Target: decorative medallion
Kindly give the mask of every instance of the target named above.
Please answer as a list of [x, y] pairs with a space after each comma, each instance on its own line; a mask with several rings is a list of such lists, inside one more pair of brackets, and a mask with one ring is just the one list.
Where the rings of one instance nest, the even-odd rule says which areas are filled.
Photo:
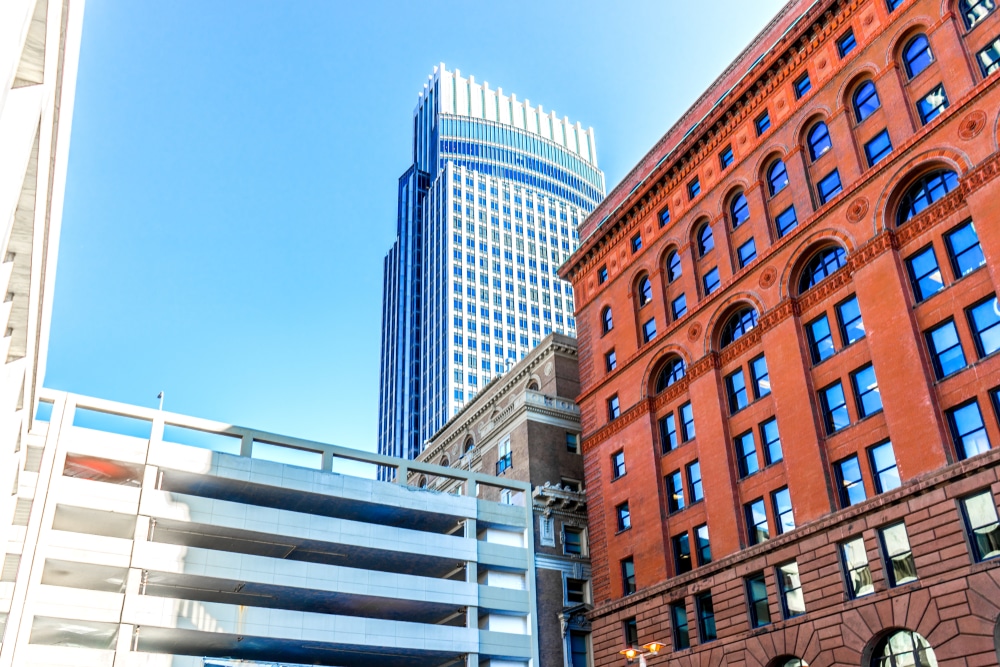
[[823, 69], [827, 66], [828, 62], [826, 58], [821, 58], [818, 62], [817, 64], [819, 69]]
[[702, 330], [701, 324], [696, 322], [697, 323], [692, 324], [688, 330], [688, 338], [692, 341], [696, 341], [701, 336]]
[[740, 144], [743, 145], [747, 143], [747, 139], [746, 135], [744, 135], [740, 137]]
[[776, 282], [778, 274], [777, 270], [774, 267], [770, 266], [764, 269], [760, 275], [759, 282], [760, 287], [765, 289], [771, 287]]
[[869, 203], [866, 197], [860, 197], [852, 202], [848, 208], [846, 215], [848, 221], [855, 224], [861, 221], [867, 213], [869, 209]]
[[782, 97], [782, 99], [779, 99], [776, 103], [777, 108], [782, 110], [785, 106], [785, 101]]
[[958, 133], [961, 139], [968, 141], [979, 135], [985, 127], [987, 122], [987, 116], [985, 112], [981, 110], [976, 110], [965, 116], [961, 121]]
[[875, 20], [873, 15], [869, 14], [870, 15], [867, 15], [863, 21], [864, 26], [870, 26], [874, 21]]
[[544, 367], [544, 374], [546, 377], [551, 376], [554, 369], [554, 365], [553, 365], [552, 361], [548, 361]]

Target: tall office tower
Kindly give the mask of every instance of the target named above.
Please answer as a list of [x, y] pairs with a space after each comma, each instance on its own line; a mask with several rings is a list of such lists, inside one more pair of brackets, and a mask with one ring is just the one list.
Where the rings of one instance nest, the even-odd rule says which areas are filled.
[[593, 581], [593, 665], [621, 665], [625, 646], [657, 653], [649, 665], [773, 667], [995, 665], [1000, 654], [1000, 286], [1000, 8], [990, 0], [793, 0], [644, 158], [581, 228], [581, 248], [561, 271], [576, 286], [584, 460]]
[[0, 308], [0, 514], [0, 544], [5, 544], [15, 501], [9, 490], [17, 484], [17, 471], [27, 453], [22, 444], [29, 426], [30, 412], [44, 375], [52, 292], [59, 235], [83, 7], [82, 0], [3, 0], [0, 4], [0, 231], [0, 293], [4, 294]]
[[604, 199], [604, 176], [597, 166], [594, 132], [531, 103], [445, 69], [443, 64], [434, 70], [414, 110], [413, 163], [398, 182], [397, 238], [385, 259], [381, 375], [378, 436], [380, 453], [411, 459], [421, 451], [422, 445], [472, 397], [551, 332], [576, 336], [572, 287], [558, 278], [555, 271], [578, 245], [577, 225]]

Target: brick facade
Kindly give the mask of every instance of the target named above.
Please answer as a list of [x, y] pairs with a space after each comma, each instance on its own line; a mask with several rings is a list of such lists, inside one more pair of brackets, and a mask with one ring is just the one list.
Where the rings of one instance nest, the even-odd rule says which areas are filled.
[[[672, 659], [688, 664], [780, 665], [793, 656], [813, 666], [868, 664], [888, 632], [904, 628], [926, 638], [940, 665], [996, 665], [1000, 572], [998, 560], [974, 561], [959, 502], [970, 493], [992, 490], [993, 508], [1000, 493], [997, 450], [1000, 428], [993, 390], [1000, 386], [1000, 360], [985, 323], [1000, 280], [999, 75], [980, 66], [993, 52], [983, 52], [1000, 34], [1000, 12], [978, 4], [970, 16], [952, 0], [826, 0], [793, 0], [585, 222], [581, 248], [561, 270], [577, 294], [582, 423], [594, 590], [594, 664], [616, 665], [625, 642], [623, 623], [635, 617], [640, 642], [665, 641]], [[878, 530], [904, 523], [918, 579], [894, 587], [886, 577], [887, 548]], [[875, 591], [853, 600], [847, 591], [842, 544], [862, 537]], [[779, 604], [777, 566], [797, 562], [806, 613], [791, 618]], [[771, 621], [753, 630], [748, 593], [754, 574], [763, 572]], [[718, 639], [702, 641], [694, 598], [710, 592]], [[931, 332], [948, 323], [964, 363], [931, 348]], [[686, 608], [692, 648], [676, 648], [670, 603]], [[976, 403], [984, 428], [961, 440], [967, 413], [951, 411]], [[623, 596], [621, 560], [634, 559], [638, 592]], [[698, 566], [696, 530], [707, 526], [712, 561]], [[674, 544], [687, 535], [694, 570], [686, 573]], [[931, 247], [938, 271], [919, 275], [923, 254]], [[704, 499], [693, 496], [689, 467], [696, 463]], [[624, 451], [626, 474], [614, 479], [612, 456]], [[679, 360], [684, 371], [661, 383], [661, 371]], [[922, 182], [932, 194], [907, 214]], [[766, 365], [765, 384], [754, 392], [754, 371]], [[652, 320], [659, 334], [646, 343], [642, 327]], [[677, 445], [662, 441], [671, 415]], [[941, 85], [948, 101], [944, 109], [931, 93]], [[630, 526], [620, 531], [619, 509], [627, 507]], [[687, 311], [674, 316], [675, 300], [684, 295]], [[756, 523], [771, 538], [756, 545]], [[879, 100], [865, 104], [869, 81]], [[768, 434], [781, 434], [769, 457]], [[684, 495], [684, 508], [672, 507], [673, 495]], [[684, 491], [669, 491], [676, 472]], [[894, 469], [875, 458], [888, 452]], [[690, 405], [689, 438], [682, 429]]]

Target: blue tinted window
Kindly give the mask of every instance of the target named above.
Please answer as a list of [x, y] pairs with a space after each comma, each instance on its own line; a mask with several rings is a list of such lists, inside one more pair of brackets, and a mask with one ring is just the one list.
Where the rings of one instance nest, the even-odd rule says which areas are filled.
[[666, 262], [668, 283], [675, 281], [682, 273], [681, 261], [679, 255], [676, 251], [672, 251], [668, 256]]
[[664, 208], [659, 214], [659, 223], [660, 227], [667, 225], [670, 221], [670, 213], [669, 208]]
[[949, 170], [939, 170], [927, 174], [919, 178], [909, 187], [900, 204], [897, 214], [897, 225], [901, 225], [920, 213], [932, 204], [943, 198], [958, 187], [958, 179], [956, 174]]
[[787, 170], [782, 160], [776, 160], [768, 170], [767, 178], [769, 191], [772, 196], [784, 189], [788, 184]]
[[843, 388], [839, 381], [820, 391], [820, 399], [824, 418], [824, 422], [827, 434], [832, 434], [850, 425], [850, 420]]
[[994, 11], [996, 6], [994, 0], [960, 0], [959, 5], [959, 10], [963, 17], [966, 27], [970, 30], [982, 20], [988, 16]]
[[840, 498], [841, 506], [845, 508], [864, 501], [866, 497], [860, 466], [857, 456], [852, 456], [835, 464], [838, 492]]
[[785, 235], [797, 226], [797, 219], [794, 207], [790, 207], [776, 216], [776, 224], [779, 237], [783, 237]]
[[711, 226], [707, 223], [705, 223], [698, 233], [698, 244], [699, 256], [703, 256], [713, 249], [714, 249], [714, 238]]
[[939, 85], [917, 102], [917, 108], [922, 124], [926, 124], [938, 116], [947, 108], [949, 104], [943, 85]]
[[899, 487], [901, 483], [893, 448], [891, 442], [885, 442], [871, 448], [868, 452], [877, 493], [884, 493]]
[[948, 411], [948, 418], [956, 448], [960, 459], [965, 459], [990, 450], [990, 442], [982, 418], [978, 403], [973, 401]]
[[755, 126], [758, 137], [759, 136], [766, 132], [770, 128], [771, 124], [769, 114], [766, 112], [755, 120]]
[[739, 193], [733, 200], [730, 206], [731, 224], [734, 229], [738, 227], [748, 220], [750, 216], [748, 203], [744, 193]]
[[760, 425], [760, 430], [765, 458], [766, 464], [770, 465], [782, 460], [783, 456], [779, 434], [776, 419], [772, 418]]
[[973, 223], [970, 221], [947, 233], [945, 237], [954, 271], [957, 277], [962, 277], [986, 264]]
[[969, 319], [976, 343], [978, 353], [980, 358], [984, 357], [1000, 349], [1000, 306], [995, 296], [976, 305], [969, 310]]
[[762, 498], [749, 503], [744, 506], [745, 513], [748, 530], [749, 541], [751, 545], [759, 544], [769, 539], [769, 529], [767, 521], [765, 506]]
[[719, 273], [717, 267], [713, 267], [703, 276], [703, 282], [704, 292], [706, 296], [712, 293], [718, 289], [720, 285]]
[[734, 156], [731, 146], [725, 147], [720, 154], [720, 162], [722, 169], [725, 169], [732, 165], [734, 161]]
[[889, 155], [893, 149], [889, 135], [887, 130], [883, 130], [872, 139], [865, 144], [865, 152], [869, 167], [873, 166]]
[[854, 50], [857, 45], [855, 37], [852, 30], [848, 30], [844, 35], [840, 37], [837, 41], [838, 52], [841, 58], [845, 57], [849, 53]]
[[744, 408], [748, 405], [748, 395], [744, 376], [742, 370], [739, 370], [725, 378], [726, 383], [730, 412], [735, 413]]
[[860, 418], [868, 417], [883, 410], [880, 392], [873, 366], [870, 364], [853, 373], [851, 377]]
[[842, 186], [838, 170], [835, 170], [820, 180], [817, 186], [818, 195], [821, 204], [825, 204], [842, 191]]
[[746, 433], [736, 436], [734, 443], [737, 457], [738, 466], [741, 479], [759, 471], [759, 467], [756, 450], [753, 432], [748, 430]]
[[805, 73], [795, 80], [794, 85], [795, 94], [797, 99], [801, 98], [811, 90], [811, 82], [808, 73]]
[[757, 256], [754, 239], [752, 238], [738, 248], [739, 264], [740, 268], [745, 267], [754, 260]]
[[688, 188], [689, 198], [693, 200], [695, 198], [701, 193], [700, 182], [697, 178], [689, 183]]
[[844, 347], [849, 345], [865, 337], [866, 333], [857, 299], [854, 295], [837, 306], [837, 313], [840, 326], [840, 331]]
[[807, 330], [811, 357], [814, 364], [818, 363], [833, 355], [835, 351], [834, 342], [827, 317], [824, 315], [807, 325]]
[[799, 293], [804, 292], [811, 288], [846, 265], [846, 252], [839, 246], [834, 246], [820, 251], [813, 256], [803, 269], [799, 284]]
[[672, 301], [671, 308], [673, 317], [675, 320], [684, 316], [687, 312], [686, 303], [686, 296], [682, 294]]
[[811, 160], [814, 161], [827, 152], [832, 147], [832, 143], [827, 126], [824, 122], [819, 122], [810, 129], [807, 137], [807, 141]]
[[911, 78], [915, 77], [927, 68], [933, 60], [933, 55], [927, 37], [921, 34], [914, 37], [908, 42], [903, 51], [904, 66], [908, 76]]
[[863, 83], [855, 93], [853, 99], [856, 121], [860, 123], [866, 119], [880, 107], [880, 103], [875, 86], [870, 80]]
[[943, 280], [933, 247], [929, 246], [907, 258], [907, 265], [911, 283], [913, 287], [915, 297], [918, 302], [923, 300], [943, 289]]

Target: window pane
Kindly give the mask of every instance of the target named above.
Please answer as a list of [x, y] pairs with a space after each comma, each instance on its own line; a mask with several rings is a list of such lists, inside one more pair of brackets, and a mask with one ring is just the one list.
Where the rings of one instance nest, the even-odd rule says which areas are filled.
[[711, 563], [712, 559], [708, 529], [708, 525], [702, 525], [695, 528], [696, 544], [699, 565], [705, 565]]
[[687, 465], [687, 470], [689, 489], [692, 503], [700, 501], [704, 498], [702, 483], [702, 479], [700, 471], [700, 464], [697, 460]]
[[827, 433], [832, 434], [850, 425], [850, 421], [843, 389], [840, 381], [820, 391], [821, 406], [822, 404]]
[[921, 301], [943, 289], [943, 279], [932, 247], [927, 247], [908, 258], [907, 265], [916, 300]]
[[886, 442], [871, 448], [869, 453], [877, 492], [882, 493], [898, 488], [901, 484], [893, 448], [891, 442]]
[[859, 537], [841, 544], [841, 552], [849, 585], [849, 594], [854, 598], [874, 593], [874, 586], [863, 538]]
[[771, 623], [765, 579], [763, 573], [759, 573], [746, 578], [746, 586], [750, 612], [750, 622], [752, 627], [762, 627]]
[[749, 431], [735, 437], [735, 445], [739, 470], [741, 478], [756, 473], [759, 469], [753, 433]]
[[783, 457], [776, 418], [773, 418], [761, 424], [761, 432], [766, 463], [771, 464], [781, 461]]
[[866, 496], [859, 462], [857, 456], [852, 456], [837, 463], [835, 467], [838, 489], [842, 507], [848, 507], [865, 500]]
[[960, 459], [965, 459], [990, 450], [990, 443], [983, 422], [978, 402], [972, 402], [948, 411], [949, 420], [958, 453]]
[[963, 499], [963, 508], [976, 560], [980, 561], [1000, 556], [1000, 524], [994, 499], [992, 493], [988, 490], [982, 493]]
[[969, 312], [971, 327], [975, 336], [980, 357], [985, 357], [1000, 348], [1000, 306], [995, 296], [973, 307]]
[[961, 277], [985, 265], [985, 259], [981, 250], [977, 234], [971, 221], [946, 234], [946, 239], [956, 276]]
[[795, 528], [795, 524], [789, 490], [785, 487], [774, 492], [772, 496], [778, 534], [783, 534], [792, 530]]
[[769, 529], [767, 521], [765, 506], [763, 499], [759, 499], [746, 505], [745, 510], [748, 527], [748, 532], [750, 540], [750, 544], [758, 544], [769, 539]]
[[776, 217], [776, 224], [779, 237], [784, 236], [797, 226], [797, 219], [794, 207], [790, 207], [781, 213]]
[[865, 145], [865, 151], [869, 167], [873, 166], [889, 155], [893, 149], [889, 135], [887, 130], [883, 130], [867, 143]]
[[833, 355], [835, 351], [833, 340], [827, 317], [824, 315], [807, 325], [811, 356], [814, 364], [822, 361]]
[[786, 618], [791, 618], [805, 613], [806, 611], [797, 562], [792, 562], [778, 567], [779, 586], [781, 590]]
[[753, 382], [754, 394], [758, 399], [767, 395], [771, 392], [769, 376], [765, 357], [763, 355], [754, 359], [750, 363], [750, 369]]
[[964, 353], [954, 322], [950, 320], [927, 332], [926, 336], [937, 378], [942, 379], [964, 368], [966, 364]]
[[873, 366], [869, 365], [853, 373], [852, 379], [857, 400], [859, 416], [863, 418], [877, 413], [882, 410], [882, 403], [879, 389]]
[[943, 85], [939, 85], [917, 102], [918, 111], [922, 124], [927, 124], [942, 113], [948, 107], [949, 103]]
[[836, 169], [818, 182], [817, 187], [820, 203], [825, 204], [842, 191], [842, 186], [838, 171]]
[[862, 320], [859, 306], [856, 297], [851, 298], [837, 306], [838, 317], [840, 323], [842, 339], [845, 346], [849, 345], [865, 337], [865, 328]]

